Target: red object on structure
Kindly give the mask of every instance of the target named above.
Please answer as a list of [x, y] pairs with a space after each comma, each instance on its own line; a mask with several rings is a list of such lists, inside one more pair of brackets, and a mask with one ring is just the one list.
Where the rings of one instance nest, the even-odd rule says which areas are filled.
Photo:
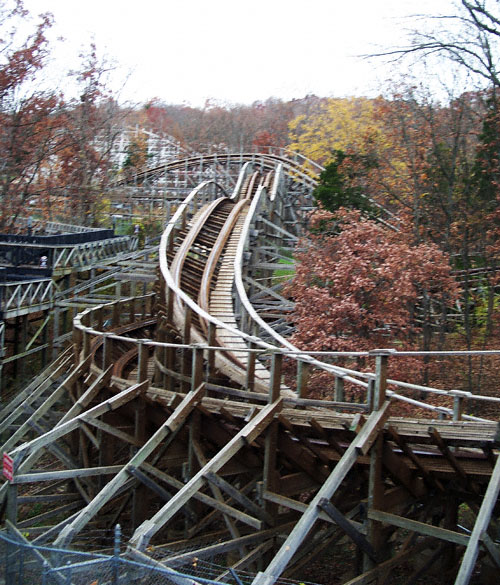
[[4, 451], [3, 458], [3, 474], [5, 478], [9, 481], [13, 481], [14, 469], [14, 462], [12, 458], [5, 452]]

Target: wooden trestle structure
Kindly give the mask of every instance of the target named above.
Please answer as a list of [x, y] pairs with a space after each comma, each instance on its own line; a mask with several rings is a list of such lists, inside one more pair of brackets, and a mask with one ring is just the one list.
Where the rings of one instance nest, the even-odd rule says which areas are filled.
[[[435, 419], [397, 418], [390, 413], [397, 400], [426, 404], [399, 391], [413, 386], [386, 379], [388, 360], [397, 359], [397, 352], [377, 349], [362, 357], [373, 362], [373, 373], [345, 369], [295, 350], [277, 330], [284, 320], [268, 318], [283, 299], [271, 277], [297, 238], [315, 176], [284, 156], [263, 156], [243, 166], [230, 194], [214, 179], [207, 179], [186, 198], [167, 225], [160, 245], [158, 277], [154, 291], [88, 308], [74, 320], [73, 345], [0, 413], [1, 448], [14, 459], [14, 478], [0, 488], [9, 528], [36, 544], [80, 547], [94, 528], [111, 529], [118, 521], [129, 538], [127, 556], [194, 575], [197, 562], [217, 559], [221, 582], [232, 578], [232, 571], [249, 571], [255, 585], [270, 585], [283, 576], [300, 580], [314, 558], [327, 552], [335, 559], [341, 543], [352, 543], [353, 572], [347, 584], [391, 583], [394, 570], [405, 565], [411, 583], [436, 563], [451, 584], [468, 584], [479, 559], [500, 570], [497, 518], [500, 471], [498, 422], [464, 415], [464, 401], [475, 397], [464, 392], [439, 390], [454, 399], [454, 408], [439, 408]], [[334, 401], [303, 399], [312, 369], [324, 369], [335, 381]], [[343, 387], [346, 380], [364, 390], [364, 402], [345, 402]], [[297, 363], [295, 380], [283, 376], [284, 360]], [[464, 507], [473, 519], [470, 533], [459, 527]]]

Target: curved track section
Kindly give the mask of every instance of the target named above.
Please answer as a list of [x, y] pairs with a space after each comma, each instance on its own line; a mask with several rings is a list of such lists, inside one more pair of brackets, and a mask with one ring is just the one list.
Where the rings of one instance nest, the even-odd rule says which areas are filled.
[[[160, 265], [167, 292], [168, 320], [173, 323], [178, 332], [183, 332], [185, 343], [195, 343], [227, 349], [223, 352], [219, 351], [215, 354], [214, 367], [236, 385], [244, 387], [248, 385], [249, 365], [248, 343], [256, 342], [263, 347], [270, 347], [239, 329], [233, 299], [233, 292], [235, 276], [235, 263], [243, 229], [253, 200], [260, 197], [273, 184], [274, 174], [268, 173], [263, 177], [259, 171], [249, 172], [250, 166], [244, 166], [232, 197], [217, 199], [205, 205], [192, 219], [184, 232], [176, 234], [180, 242], [167, 252], [167, 243], [172, 241], [172, 232], [176, 217], [164, 234], [160, 248]], [[259, 362], [252, 359], [252, 389], [261, 392], [268, 392], [270, 372]]]
[[[241, 155], [241, 171], [230, 190], [211, 177], [201, 183], [179, 205], [160, 240], [160, 272], [156, 291], [87, 309], [74, 320], [74, 363], [40, 405], [31, 403], [6, 444], [14, 462], [14, 481], [0, 488], [12, 531], [39, 544], [86, 546], [97, 529], [107, 532], [119, 521], [128, 536], [127, 555], [140, 562], [169, 569], [171, 582], [197, 584], [210, 571], [214, 581], [271, 585], [282, 575], [306, 581], [301, 569], [323, 551], [344, 555], [346, 549], [335, 545], [347, 537], [367, 560], [351, 583], [373, 583], [400, 563], [426, 549], [434, 556], [451, 545], [467, 550], [462, 563], [463, 572], [472, 571], [480, 546], [491, 547], [493, 561], [499, 553], [486, 532], [494, 515], [500, 484], [498, 424], [463, 413], [465, 400], [484, 398], [387, 379], [388, 351], [351, 353], [375, 364], [373, 372], [360, 372], [332, 365], [337, 355], [309, 356], [290, 345], [252, 305], [249, 287], [281, 300], [273, 279], [279, 258], [287, 257], [299, 234], [298, 210], [290, 209], [296, 192], [286, 190], [286, 183], [312, 181], [300, 164], [293, 166], [287, 158], [270, 156], [256, 164]], [[425, 403], [400, 392], [433, 392], [453, 401], [453, 407], [433, 408], [433, 421], [389, 416], [395, 399], [424, 408]], [[301, 399], [300, 388], [307, 385], [307, 369], [324, 369], [335, 384], [335, 401]], [[361, 403], [344, 402], [341, 387], [346, 379], [366, 390]], [[472, 532], [467, 535], [458, 524], [457, 508], [463, 503], [476, 518]], [[284, 384], [283, 359], [297, 367]], [[25, 503], [43, 501], [43, 511], [34, 516]]]

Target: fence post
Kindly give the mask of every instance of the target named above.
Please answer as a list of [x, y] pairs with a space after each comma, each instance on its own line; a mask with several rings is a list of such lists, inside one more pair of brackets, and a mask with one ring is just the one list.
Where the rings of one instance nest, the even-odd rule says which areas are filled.
[[42, 577], [42, 581], [41, 585], [48, 585], [48, 578], [50, 570], [50, 566], [47, 560], [45, 560], [43, 564]]
[[114, 551], [112, 561], [112, 585], [119, 585], [120, 554], [121, 540], [121, 528], [120, 524], [115, 525], [114, 540]]

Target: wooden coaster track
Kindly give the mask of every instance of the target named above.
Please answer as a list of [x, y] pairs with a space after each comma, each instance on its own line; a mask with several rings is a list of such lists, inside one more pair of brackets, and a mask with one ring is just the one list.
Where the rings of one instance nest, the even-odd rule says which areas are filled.
[[[252, 331], [265, 326], [242, 292], [236, 298], [243, 308], [236, 309], [234, 291], [241, 287], [242, 234], [249, 233], [253, 213], [268, 192], [275, 199], [280, 172], [263, 175], [244, 169], [230, 198], [209, 180], [191, 193], [167, 227], [160, 248], [160, 277], [157, 293], [118, 301], [87, 310], [75, 320], [73, 367], [62, 359], [46, 376], [57, 386], [41, 405], [33, 410], [27, 401], [15, 404], [19, 418], [7, 415], [4, 431], [16, 420], [20, 428], [3, 445], [15, 462], [14, 480], [0, 488], [8, 520], [38, 543], [76, 544], [90, 526], [112, 527], [118, 520], [130, 530], [128, 554], [142, 562], [160, 563], [196, 578], [192, 560], [225, 559], [218, 578], [226, 581], [234, 570], [251, 570], [256, 585], [272, 584], [283, 575], [303, 579], [301, 571], [328, 546], [336, 554], [335, 543], [348, 539], [360, 553], [349, 585], [374, 583], [387, 578], [391, 570], [424, 551], [437, 552], [452, 566], [465, 550], [459, 571], [449, 570], [457, 585], [468, 583], [478, 556], [500, 568], [500, 551], [493, 533], [497, 526], [500, 479], [498, 422], [463, 418], [458, 407], [456, 421], [389, 417], [396, 392], [388, 389], [387, 362], [392, 354], [380, 350], [364, 357], [375, 360], [374, 373], [364, 373], [319, 363], [319, 356], [299, 356], [291, 346], [265, 343]], [[284, 355], [312, 367], [317, 364], [342, 381], [349, 377], [368, 392], [364, 403], [345, 403], [339, 390], [334, 401], [316, 401], [299, 398], [282, 381]], [[35, 496], [45, 505], [40, 515], [26, 515], [23, 507]], [[460, 507], [466, 506], [473, 520], [469, 534], [460, 527]], [[285, 159], [264, 156], [266, 169]], [[306, 382], [305, 368], [297, 370], [297, 384]], [[41, 467], [42, 456], [54, 462], [47, 472]], [[70, 405], [53, 409], [57, 398]], [[256, 358], [266, 353], [270, 368]], [[251, 321], [250, 331], [243, 331], [243, 321]], [[213, 187], [211, 202], [203, 193]], [[458, 403], [469, 397], [454, 393]], [[27, 407], [23, 421], [20, 405]]]

